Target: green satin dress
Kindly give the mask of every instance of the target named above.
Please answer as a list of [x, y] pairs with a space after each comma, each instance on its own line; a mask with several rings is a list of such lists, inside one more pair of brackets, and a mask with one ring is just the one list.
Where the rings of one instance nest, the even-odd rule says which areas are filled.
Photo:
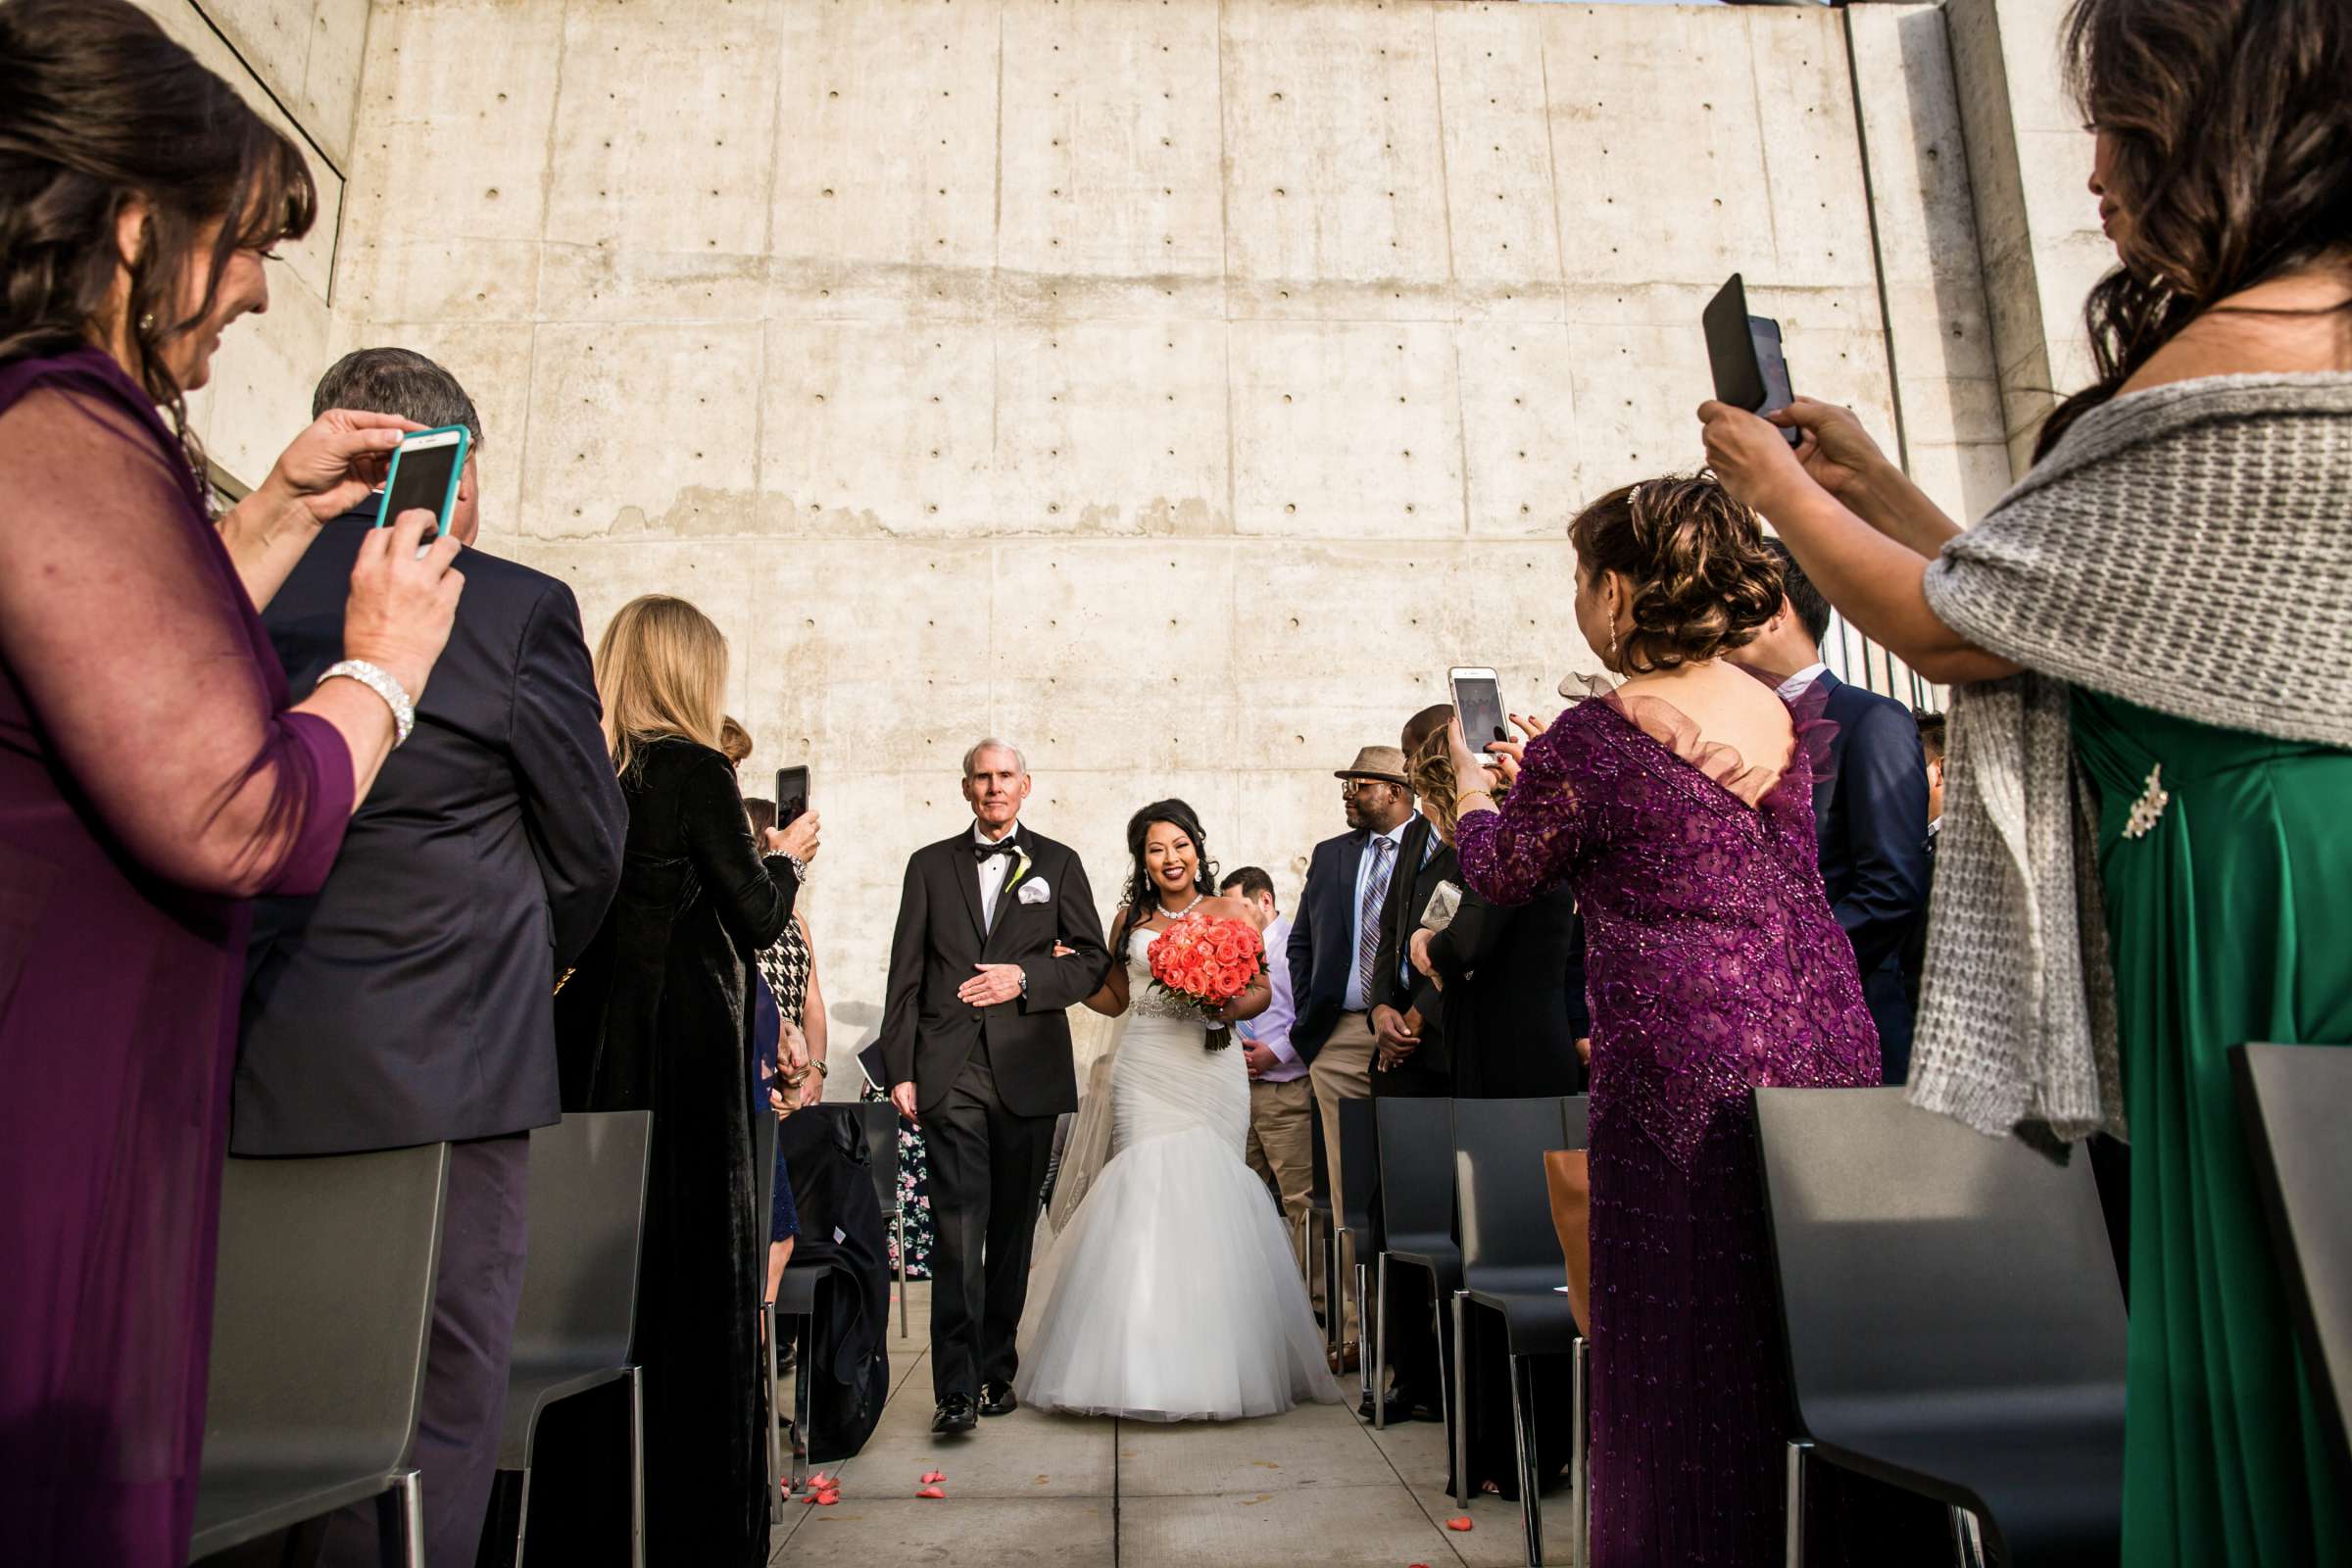
[[2132, 1137], [2131, 1287], [2124, 1562], [2127, 1568], [2292, 1568], [2352, 1562], [2352, 1511], [2328, 1479], [2327, 1453], [2254, 1189], [2227, 1052], [2241, 1041], [2352, 1045], [2352, 753], [2184, 721], [2078, 688], [2072, 699], [2077, 752], [2103, 800], [2098, 842], [2118, 1000], [2124, 1085]]

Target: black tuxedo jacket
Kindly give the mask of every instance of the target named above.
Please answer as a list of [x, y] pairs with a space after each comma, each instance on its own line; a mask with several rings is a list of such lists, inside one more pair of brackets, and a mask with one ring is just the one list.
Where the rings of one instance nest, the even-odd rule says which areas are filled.
[[1865, 996], [1879, 1030], [1885, 1066], [1891, 1082], [1907, 1067], [1913, 1012], [1902, 978], [1901, 953], [1913, 930], [1925, 918], [1930, 871], [1927, 844], [1928, 781], [1916, 722], [1905, 705], [1824, 673], [1818, 678], [1827, 695], [1823, 714], [1836, 725], [1831, 748], [1831, 777], [1815, 791], [1820, 866], [1834, 913], [1853, 944]]
[[1301, 1060], [1311, 1062], [1343, 1015], [1346, 988], [1355, 960], [1353, 906], [1356, 880], [1370, 833], [1360, 829], [1324, 841], [1314, 848], [1299, 904], [1287, 943], [1296, 1015], [1289, 1040]]
[[[594, 937], [618, 883], [627, 816], [600, 726], [601, 710], [573, 594], [561, 580], [471, 548], [457, 563], [466, 579], [450, 639], [429, 679], [411, 738], [386, 760], [318, 895], [258, 900], [248, 956], [230, 1147], [239, 1154], [318, 1154], [502, 1135], [556, 1122], [560, 1109], [552, 1001], [555, 978]], [[350, 570], [374, 517], [373, 504], [326, 525], [262, 617], [295, 693], [305, 694], [342, 654]]]
[[[1104, 937], [1080, 858], [1074, 852], [1020, 825], [1013, 835], [1029, 866], [1008, 868], [992, 927], [983, 924], [972, 828], [968, 824], [954, 837], [918, 850], [908, 860], [890, 958], [887, 1001], [879, 1041], [890, 1083], [915, 1082], [918, 1110], [929, 1111], [944, 1100], [975, 1047], [985, 1038], [998, 1094], [1006, 1109], [1017, 1115], [1044, 1116], [1077, 1109], [1077, 1098], [1066, 1010], [1100, 988], [1107, 969]], [[993, 1007], [977, 1008], [958, 1000], [956, 992], [981, 963], [1017, 963], [1027, 978], [1026, 994]], [[1056, 942], [1074, 951], [1062, 958], [1052, 954]], [[1023, 898], [1023, 889], [1035, 886], [1046, 891]]]

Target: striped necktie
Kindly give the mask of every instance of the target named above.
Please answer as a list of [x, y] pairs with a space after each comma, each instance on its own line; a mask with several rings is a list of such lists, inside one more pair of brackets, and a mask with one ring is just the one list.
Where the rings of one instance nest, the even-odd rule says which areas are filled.
[[1369, 1005], [1372, 991], [1371, 983], [1381, 932], [1381, 918], [1393, 868], [1389, 858], [1396, 847], [1389, 838], [1375, 836], [1369, 845], [1376, 858], [1366, 882], [1359, 916], [1359, 939], [1356, 969], [1357, 990]]

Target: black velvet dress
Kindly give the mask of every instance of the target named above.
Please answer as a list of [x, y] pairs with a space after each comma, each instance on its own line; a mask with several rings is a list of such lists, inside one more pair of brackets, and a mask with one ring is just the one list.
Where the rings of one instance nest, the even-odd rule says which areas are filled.
[[681, 739], [649, 745], [621, 781], [630, 815], [621, 884], [602, 930], [556, 999], [564, 1109], [654, 1111], [646, 1224], [640, 1257], [634, 1356], [645, 1369], [647, 1561], [755, 1568], [768, 1557], [770, 1491], [766, 1476], [767, 1395], [757, 1335], [767, 1241], [766, 1216], [757, 1212], [746, 954], [771, 945], [789, 921], [798, 884], [788, 861], [756, 854], [734, 772], [720, 753]]
[[1454, 922], [1431, 939], [1429, 958], [1443, 980], [1447, 1041], [1452, 1051], [1454, 1098], [1498, 1099], [1571, 1095], [1585, 1092], [1588, 1072], [1574, 1042], [1590, 1032], [1583, 962], [1583, 931], [1572, 889], [1563, 883], [1521, 906], [1497, 906], [1465, 887]]

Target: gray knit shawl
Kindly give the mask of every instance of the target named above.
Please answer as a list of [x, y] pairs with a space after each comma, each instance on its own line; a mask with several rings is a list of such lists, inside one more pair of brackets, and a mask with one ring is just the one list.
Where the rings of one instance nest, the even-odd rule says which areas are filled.
[[1975, 526], [1952, 540], [1925, 575], [1927, 603], [1951, 629], [2029, 672], [1953, 690], [1946, 784], [1909, 1100], [1991, 1134], [2016, 1133], [2047, 1148], [2102, 1130], [2125, 1136], [2111, 970], [2094, 841], [2096, 810], [2074, 758], [2069, 690], [2077, 685], [2181, 718], [2278, 738], [2352, 747], [2352, 373], [2203, 377], [2122, 397], [2092, 411]]

